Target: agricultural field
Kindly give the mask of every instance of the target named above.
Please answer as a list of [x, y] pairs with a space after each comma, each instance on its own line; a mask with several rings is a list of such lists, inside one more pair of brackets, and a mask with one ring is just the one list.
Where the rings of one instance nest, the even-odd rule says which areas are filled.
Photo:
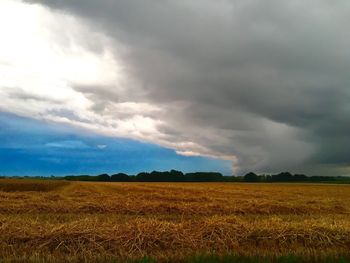
[[350, 185], [304, 184], [258, 184], [236, 183], [118, 183], [23, 180], [0, 179], [0, 262], [350, 262]]

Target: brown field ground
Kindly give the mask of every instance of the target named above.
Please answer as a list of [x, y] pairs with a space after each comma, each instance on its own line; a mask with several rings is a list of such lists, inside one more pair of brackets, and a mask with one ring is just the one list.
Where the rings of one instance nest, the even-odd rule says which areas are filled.
[[[255, 184], [233, 183], [114, 183], [17, 180], [1, 179], [0, 184], [0, 262], [96, 262], [136, 260], [146, 256], [161, 262], [180, 262], [197, 255], [211, 254], [220, 255], [231, 255], [274, 259], [291, 253], [305, 260], [317, 262], [327, 258], [342, 259], [346, 263], [350, 255], [350, 185], [302, 184]], [[145, 257], [143, 262], [150, 262]]]

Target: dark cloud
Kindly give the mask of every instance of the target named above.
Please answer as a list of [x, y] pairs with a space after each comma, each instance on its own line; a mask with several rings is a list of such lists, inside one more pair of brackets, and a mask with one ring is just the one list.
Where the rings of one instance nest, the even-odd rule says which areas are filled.
[[271, 172], [283, 169], [295, 171], [311, 171], [315, 174], [333, 171], [337, 173], [347, 173], [349, 165], [350, 125], [350, 81], [348, 74], [350, 63], [350, 34], [348, 28], [350, 13], [350, 1], [341, 0], [336, 2], [325, 0], [299, 1], [257, 0], [184, 1], [106, 0], [45, 0], [36, 2], [85, 18], [91, 25], [92, 30], [101, 31], [116, 41], [114, 48], [132, 80], [129, 93], [118, 94], [118, 89], [98, 87], [80, 91], [90, 97], [92, 93], [96, 98], [96, 112], [103, 112], [106, 104], [124, 101], [137, 101], [156, 105], [164, 110], [155, 116], [164, 122], [159, 128], [164, 140], [177, 143], [192, 142], [199, 146], [200, 153], [237, 158], [237, 173], [252, 170]]

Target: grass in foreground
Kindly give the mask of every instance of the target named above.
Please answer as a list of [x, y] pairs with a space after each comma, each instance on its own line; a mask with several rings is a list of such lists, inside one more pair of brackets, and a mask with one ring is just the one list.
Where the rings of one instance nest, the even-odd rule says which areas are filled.
[[274, 184], [177, 183], [93, 183], [50, 181], [0, 180], [0, 262], [118, 262], [144, 260], [140, 262], [294, 262], [349, 262], [350, 250], [350, 185]]

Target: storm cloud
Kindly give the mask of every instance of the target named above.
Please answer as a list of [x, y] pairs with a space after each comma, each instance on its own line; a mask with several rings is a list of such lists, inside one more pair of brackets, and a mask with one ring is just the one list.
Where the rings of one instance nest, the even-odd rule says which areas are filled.
[[[43, 6], [56, 13], [76, 18], [91, 31], [79, 36], [79, 43], [88, 51], [102, 56], [108, 52], [121, 68], [122, 80], [117, 83], [112, 80], [107, 83], [96, 81], [92, 83], [70, 82], [71, 90], [88, 102], [84, 111], [74, 112], [81, 117], [72, 119], [65, 113], [66, 122], [113, 135], [130, 137], [158, 144], [175, 149], [179, 154], [210, 156], [232, 161], [234, 173], [243, 173], [250, 170], [261, 172], [274, 172], [285, 170], [315, 174], [350, 174], [350, 80], [348, 71], [350, 67], [350, 33], [348, 26], [350, 19], [350, 2], [345, 0], [335, 2], [327, 0], [291, 1], [269, 0], [222, 0], [218, 1], [202, 0], [179, 1], [123, 0], [40, 0], [25, 2], [33, 6]], [[55, 109], [50, 111], [52, 118], [62, 118]], [[29, 95], [17, 95], [19, 99], [28, 100]], [[47, 109], [41, 109], [42, 116], [48, 114]], [[66, 25], [69, 30], [69, 20]]]

